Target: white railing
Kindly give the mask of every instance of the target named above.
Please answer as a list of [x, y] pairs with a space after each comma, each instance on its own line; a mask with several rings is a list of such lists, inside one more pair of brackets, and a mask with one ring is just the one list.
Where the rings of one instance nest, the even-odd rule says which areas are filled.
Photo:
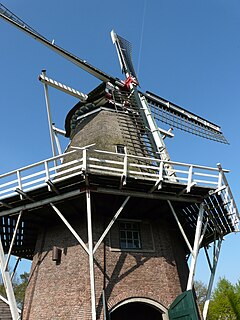
[[[194, 186], [206, 187], [210, 188], [215, 192], [224, 193], [224, 200], [230, 214], [239, 218], [237, 208], [225, 176], [227, 170], [223, 170], [220, 165], [215, 168], [171, 161], [167, 161], [139, 156], [121, 154], [100, 150], [81, 148], [77, 149], [64, 154], [41, 161], [19, 169], [0, 175], [0, 201], [15, 195], [23, 196], [19, 191], [24, 193], [48, 185], [47, 182], [51, 181], [55, 183], [80, 174], [93, 173], [103, 175], [119, 176], [123, 184], [127, 184], [129, 178], [149, 180], [153, 182], [153, 187], [160, 188], [162, 182], [175, 183], [183, 185], [186, 192], [191, 192], [191, 188]], [[69, 162], [69, 156], [73, 159]]]

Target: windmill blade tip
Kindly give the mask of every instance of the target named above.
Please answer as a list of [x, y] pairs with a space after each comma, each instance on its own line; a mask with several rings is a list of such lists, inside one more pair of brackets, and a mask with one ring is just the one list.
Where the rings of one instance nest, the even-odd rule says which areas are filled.
[[111, 32], [110, 31], [111, 37], [113, 44], [115, 44], [117, 37], [116, 33], [115, 32], [113, 28]]

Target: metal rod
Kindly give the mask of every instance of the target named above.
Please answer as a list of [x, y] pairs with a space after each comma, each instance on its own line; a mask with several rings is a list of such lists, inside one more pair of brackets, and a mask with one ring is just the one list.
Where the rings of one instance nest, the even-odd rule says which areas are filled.
[[48, 184], [48, 191], [51, 191], [51, 188], [49, 184], [48, 183], [49, 180], [50, 182], [50, 174], [48, 166], [48, 162], [46, 161], [45, 160], [44, 164], [46, 179], [46, 183]]
[[[51, 113], [50, 106], [49, 96], [48, 91], [48, 85], [44, 83], [44, 90], [46, 105], [48, 121], [50, 135], [50, 139], [51, 143], [52, 153], [54, 157], [57, 156], [56, 148], [54, 142], [54, 134], [52, 126], [53, 125]], [[45, 70], [42, 70], [42, 74], [45, 78], [46, 72]]]
[[93, 250], [93, 254], [94, 254], [105, 237], [108, 233], [114, 223], [124, 208], [130, 198], [130, 196], [128, 196], [124, 201], [110, 222], [100, 238], [99, 239], [95, 246]]
[[130, 195], [130, 196], [146, 198], [152, 199], [167, 200], [185, 202], [194, 203], [192, 202], [200, 203], [199, 197], [185, 198], [178, 197], [177, 195], [172, 195], [166, 194], [168, 195], [162, 194], [156, 194], [139, 191], [125, 190], [112, 189], [108, 188], [98, 187], [97, 188], [92, 190], [92, 192], [103, 193], [108, 194], [112, 194], [126, 196]]
[[201, 203], [198, 216], [196, 228], [194, 243], [190, 268], [189, 275], [188, 279], [187, 290], [191, 290], [193, 288], [193, 284], [196, 266], [199, 249], [199, 245], [200, 241], [202, 226], [204, 210], [204, 206], [203, 203]]
[[25, 22], [19, 22], [21, 21], [18, 17], [14, 15], [12, 19], [13, 14], [11, 13], [9, 18], [8, 16], [3, 14], [4, 13], [0, 13], [0, 18], [2, 18], [6, 21], [13, 25], [25, 33], [29, 35], [33, 38], [46, 46], [81, 68], [97, 78], [105, 82], [106, 82], [110, 81], [119, 86], [123, 87], [125, 85], [119, 80], [111, 76], [91, 65], [84, 60], [83, 60], [72, 54], [68, 52], [62, 48], [49, 41], [27, 25]]
[[6, 292], [7, 297], [11, 313], [12, 319], [14, 320], [18, 320], [19, 318], [19, 314], [15, 297], [12, 284], [10, 275], [9, 271], [5, 271], [4, 269], [5, 263], [5, 259], [3, 247], [1, 237], [0, 238], [0, 267], [3, 281]]
[[21, 260], [21, 258], [19, 257], [17, 257], [17, 260], [14, 267], [13, 271], [11, 275], [11, 282], [14, 277], [18, 266], [18, 265]]
[[190, 193], [192, 181], [193, 175], [193, 166], [190, 166], [189, 169], [188, 178], [187, 189], [187, 193]]
[[57, 81], [47, 77], [43, 74], [42, 73], [39, 77], [39, 79], [42, 83], [47, 84], [57, 89], [73, 96], [77, 98], [82, 101], [86, 101], [88, 97], [87, 95], [72, 88], [71, 88], [68, 86]]
[[105, 290], [102, 291], [102, 296], [103, 310], [103, 314], [104, 320], [108, 320], [108, 313], [106, 299], [105, 294]]
[[207, 229], [208, 223], [208, 218], [204, 225], [202, 234], [201, 235], [199, 242], [199, 248], [201, 245], [203, 240]]
[[141, 112], [144, 120], [151, 132], [152, 136], [151, 135], [151, 140], [153, 140], [153, 144], [155, 148], [155, 152], [157, 153], [161, 152], [161, 159], [166, 160], [170, 160], [170, 158], [168, 152], [167, 152], [165, 144], [162, 138], [155, 121], [152, 116], [151, 112], [150, 112], [146, 98], [144, 96], [140, 97], [140, 95], [137, 89], [137, 88], [132, 85], [132, 90], [134, 91], [134, 95]]
[[[199, 199], [198, 197], [188, 198], [180, 198], [176, 196], [156, 194], [153, 194], [140, 191], [141, 192], [137, 192], [130, 190], [122, 190], [97, 187], [97, 188], [92, 190], [92, 192], [110, 194], [112, 194], [124, 196], [131, 196], [144, 198], [153, 199], [165, 200], [170, 199], [173, 201], [182, 201], [191, 203], [194, 202], [199, 203]], [[25, 204], [14, 208], [10, 208], [0, 212], [0, 217], [19, 212], [19, 211], [23, 210], [27, 210], [36, 208], [39, 206], [45, 205], [51, 203], [76, 196], [85, 192], [85, 190], [76, 189], [76, 190], [68, 192], [67, 193], [58, 195], [53, 197], [51, 196], [48, 198], [31, 203]]]
[[22, 210], [27, 210], [32, 209], [55, 202], [76, 196], [81, 194], [85, 192], [85, 190], [84, 190], [76, 189], [78, 190], [71, 191], [64, 194], [56, 195], [58, 196], [51, 197], [31, 203], [19, 206], [15, 208], [10, 209], [5, 211], [0, 212], [0, 217], [15, 213], [16, 213]]
[[61, 153], [62, 155], [62, 151], [59, 139], [57, 132], [53, 129], [55, 141], [57, 148], [59, 156]]
[[126, 185], [127, 181], [126, 181], [128, 173], [128, 157], [126, 153], [123, 159], [123, 173], [121, 177], [121, 185], [122, 183], [121, 187], [122, 186]]
[[162, 187], [163, 177], [163, 161], [161, 161], [159, 167], [159, 172], [158, 176], [159, 176], [158, 180], [156, 181], [154, 185], [150, 190], [149, 192], [151, 193], [155, 191], [157, 187], [159, 189], [163, 188]]
[[48, 188], [49, 191], [53, 191], [57, 194], [60, 195], [60, 193], [58, 189], [51, 180], [47, 180], [46, 182], [48, 186], [49, 190]]
[[91, 200], [90, 193], [90, 192], [89, 188], [88, 190], [87, 188], [86, 193], [87, 215], [87, 219], [88, 237], [88, 241], [89, 261], [89, 267], [90, 277], [91, 297], [91, 306], [92, 316], [92, 320], [96, 320], [96, 306], [95, 287], [94, 267], [93, 244], [92, 225]]
[[14, 231], [13, 235], [9, 249], [8, 253], [4, 267], [4, 271], [7, 271], [8, 266], [11, 255], [11, 253], [13, 246], [17, 233], [18, 228], [20, 221], [23, 211], [21, 211], [18, 216]]
[[63, 136], [67, 135], [66, 134], [66, 131], [58, 128], [53, 125], [52, 127], [55, 133], [59, 134]]
[[213, 266], [211, 269], [211, 274], [209, 282], [208, 287], [206, 298], [204, 305], [203, 312], [203, 320], [206, 320], [207, 318], [208, 309], [211, 295], [212, 291], [213, 284], [215, 276], [217, 265], [219, 258], [221, 247], [222, 242], [223, 238], [220, 238], [218, 241], [217, 248], [216, 250], [213, 258], [214, 258]]
[[52, 204], [54, 203], [50, 203], [51, 206], [57, 214], [67, 227], [77, 240], [86, 252], [89, 254], [89, 251], [87, 247], [83, 241], [77, 233], [66, 219], [62, 214], [58, 208], [54, 205]]
[[83, 149], [82, 153], [83, 152], [82, 158], [83, 157], [82, 171], [85, 173], [87, 172], [87, 149]]
[[219, 171], [220, 172], [221, 172], [222, 179], [224, 184], [228, 190], [229, 194], [229, 198], [230, 197], [232, 201], [232, 205], [235, 212], [238, 218], [239, 219], [240, 219], [240, 215], [238, 211], [237, 206], [236, 204], [230, 188], [228, 182], [224, 173], [225, 172], [222, 168], [220, 163], [217, 164]]
[[[18, 170], [16, 171], [17, 175], [18, 183], [18, 187], [21, 191], [22, 190], [22, 186], [21, 175], [20, 170]], [[23, 197], [22, 194], [20, 194], [20, 198], [22, 201]]]
[[193, 254], [193, 250], [191, 245], [189, 241], [181, 224], [173, 207], [170, 200], [167, 200], [168, 203], [170, 207], [176, 221], [180, 230], [185, 241], [191, 253]]
[[205, 246], [204, 249], [206, 257], [210, 271], [211, 269], [211, 272], [213, 268], [211, 263], [209, 255], [207, 251], [207, 249]]

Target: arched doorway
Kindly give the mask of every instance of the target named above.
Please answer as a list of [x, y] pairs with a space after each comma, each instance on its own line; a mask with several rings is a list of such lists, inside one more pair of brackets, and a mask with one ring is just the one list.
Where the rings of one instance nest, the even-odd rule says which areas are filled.
[[131, 320], [135, 319], [142, 320], [162, 320], [166, 318], [163, 315], [164, 311], [161, 305], [150, 300], [146, 299], [140, 299], [133, 299], [127, 300], [121, 303], [114, 308], [113, 309], [110, 313], [110, 319], [113, 320]]

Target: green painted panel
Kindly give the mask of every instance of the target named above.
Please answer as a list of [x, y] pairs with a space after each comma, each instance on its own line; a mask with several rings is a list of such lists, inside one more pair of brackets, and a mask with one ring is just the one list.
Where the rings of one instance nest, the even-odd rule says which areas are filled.
[[177, 319], [184, 320], [197, 320], [201, 319], [197, 306], [196, 302], [195, 297], [192, 290], [189, 290], [184, 292], [176, 298], [169, 308], [169, 320], [173, 320]]

